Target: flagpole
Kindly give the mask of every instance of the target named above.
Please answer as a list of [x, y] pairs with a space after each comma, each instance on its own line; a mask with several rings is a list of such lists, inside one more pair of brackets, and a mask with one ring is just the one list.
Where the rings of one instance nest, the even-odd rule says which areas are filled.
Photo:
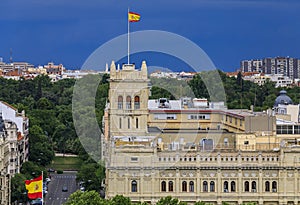
[[[129, 19], [127, 16], [128, 28], [128, 40], [127, 38], [128, 42], [127, 40], [128, 46], [128, 52], [127, 50], [128, 53], [127, 60], [128, 66], [130, 62], [130, 35], [129, 37], [130, 33], [130, 30]], [[128, 14], [126, 15], [129, 15], [129, 6], [128, 9]]]
[[44, 204], [44, 195], [43, 190], [44, 192], [44, 188], [43, 185], [44, 187], [43, 182], [43, 170], [42, 173], [42, 205]]

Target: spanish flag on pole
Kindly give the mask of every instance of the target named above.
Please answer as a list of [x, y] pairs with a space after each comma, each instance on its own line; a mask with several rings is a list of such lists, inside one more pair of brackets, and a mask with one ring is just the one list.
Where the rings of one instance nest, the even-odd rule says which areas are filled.
[[30, 180], [25, 180], [25, 185], [28, 192], [28, 198], [31, 199], [35, 199], [44, 197], [42, 195], [43, 189], [42, 191], [43, 183], [43, 177], [42, 175], [34, 179]]
[[128, 21], [131, 22], [136, 22], [140, 21], [140, 14], [132, 12], [128, 12]]

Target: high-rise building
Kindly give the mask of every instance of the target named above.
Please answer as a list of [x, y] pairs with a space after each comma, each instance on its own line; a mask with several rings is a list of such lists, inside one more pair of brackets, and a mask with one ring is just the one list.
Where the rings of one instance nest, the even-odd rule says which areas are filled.
[[242, 72], [258, 72], [268, 74], [282, 74], [283, 76], [287, 76], [291, 78], [291, 79], [300, 78], [300, 60], [296, 58], [284, 57], [276, 57], [274, 58], [267, 58], [256, 60], [245, 60], [241, 61], [240, 66], [241, 73]]

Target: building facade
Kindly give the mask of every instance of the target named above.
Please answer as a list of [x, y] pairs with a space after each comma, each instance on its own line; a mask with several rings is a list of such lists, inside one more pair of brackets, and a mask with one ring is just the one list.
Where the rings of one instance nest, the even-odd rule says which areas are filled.
[[241, 204], [247, 202], [255, 202], [259, 204], [300, 204], [300, 179], [299, 175], [300, 157], [299, 135], [278, 135], [276, 115], [271, 111], [257, 113], [250, 110], [230, 110], [221, 102], [209, 102], [205, 99], [199, 99], [183, 98], [179, 100], [170, 100], [163, 98], [155, 100], [148, 100], [149, 94], [146, 63], [143, 62], [140, 70], [136, 69], [134, 65], [124, 65], [121, 70], [116, 70], [114, 62], [110, 69], [111, 74], [109, 96], [109, 102], [105, 111], [104, 120], [103, 153], [107, 168], [106, 175], [106, 197], [110, 198], [120, 193], [136, 201], [143, 201], [154, 204], [161, 198], [169, 195], [192, 204], [197, 201], [202, 201], [214, 204], [221, 204], [225, 202], [233, 204]]
[[18, 149], [18, 142], [17, 127], [15, 123], [7, 120], [3, 120], [2, 115], [0, 115], [0, 174], [1, 172], [0, 179], [0, 205], [6, 205], [10, 204], [10, 179], [17, 173], [19, 173], [20, 165], [18, 155], [19, 154]]
[[28, 150], [29, 146], [28, 141], [28, 118], [25, 117], [25, 113], [19, 113], [15, 108], [8, 104], [4, 102], [0, 102], [0, 166], [0, 205], [11, 205], [10, 196], [10, 180], [15, 174], [20, 173], [21, 164], [28, 160]]

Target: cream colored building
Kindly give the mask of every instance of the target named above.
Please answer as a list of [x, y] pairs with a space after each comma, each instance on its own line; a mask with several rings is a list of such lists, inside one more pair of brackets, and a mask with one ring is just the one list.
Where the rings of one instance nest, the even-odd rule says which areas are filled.
[[0, 174], [1, 172], [0, 179], [0, 204], [3, 205], [7, 205], [11, 204], [10, 201], [10, 181], [11, 177], [13, 177], [15, 173], [19, 173], [19, 171], [20, 165], [19, 167], [18, 151], [17, 128], [16, 124], [11, 121], [4, 121], [1, 113], [0, 120]]
[[0, 159], [0, 205], [11, 205], [10, 196], [10, 180], [16, 173], [20, 173], [20, 170], [22, 163], [28, 160], [28, 118], [26, 118], [24, 113], [18, 113], [16, 109], [4, 102], [0, 102]]
[[169, 195], [192, 204], [197, 201], [202, 201], [220, 205], [224, 201], [233, 204], [241, 204], [247, 202], [255, 202], [259, 204], [300, 204], [300, 179], [299, 175], [300, 159], [300, 147], [298, 143], [299, 134], [285, 135], [278, 135], [278, 129], [276, 117], [271, 111], [258, 113], [247, 110], [230, 110], [221, 102], [208, 102], [204, 99], [196, 99], [184, 98], [172, 101], [164, 98], [148, 101], [149, 93], [146, 62], [143, 62], [140, 70], [136, 69], [134, 65], [123, 65], [122, 70], [117, 70], [115, 64], [111, 65], [110, 72], [111, 76], [110, 81], [109, 100], [104, 116], [104, 130], [103, 153], [106, 163], [106, 197], [110, 198], [120, 193], [136, 201], [144, 201], [154, 204], [161, 198]]

